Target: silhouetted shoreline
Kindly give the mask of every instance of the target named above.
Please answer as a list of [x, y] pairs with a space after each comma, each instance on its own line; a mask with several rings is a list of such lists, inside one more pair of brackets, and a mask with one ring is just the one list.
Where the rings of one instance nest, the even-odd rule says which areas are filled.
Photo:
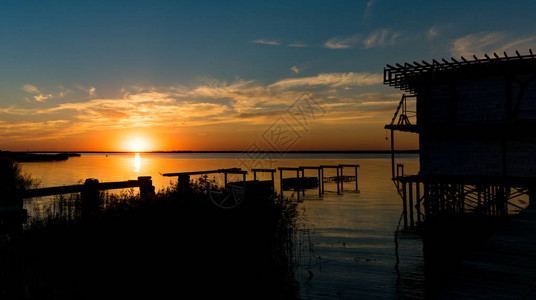
[[15, 161], [22, 162], [34, 162], [51, 161], [55, 161], [66, 160], [70, 157], [77, 157], [82, 155], [77, 153], [65, 152], [38, 152], [40, 153], [22, 152], [0, 151], [0, 158], [6, 158], [11, 159]]

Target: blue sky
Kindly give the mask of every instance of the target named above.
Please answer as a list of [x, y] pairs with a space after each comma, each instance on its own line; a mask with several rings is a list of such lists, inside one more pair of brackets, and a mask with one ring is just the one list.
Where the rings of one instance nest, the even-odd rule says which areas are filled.
[[[328, 114], [317, 122], [319, 133], [327, 135], [335, 147], [349, 149], [386, 147], [382, 124], [390, 119], [402, 92], [382, 85], [381, 74], [386, 64], [436, 59], [515, 50], [525, 53], [536, 44], [536, 32], [532, 26], [536, 4], [532, 1], [291, 1], [19, 1], [0, 2], [0, 149], [54, 149], [77, 148], [72, 145], [73, 136], [90, 140], [111, 134], [118, 139], [122, 132], [159, 132], [163, 137], [179, 136], [191, 143], [176, 145], [154, 141], [154, 147], [162, 150], [207, 148], [212, 135], [251, 128], [232, 141], [232, 147], [245, 147], [304, 91], [311, 92]], [[312, 148], [314, 139], [305, 136], [299, 148]], [[223, 141], [208, 148], [230, 148]], [[412, 138], [407, 147], [417, 146]]]

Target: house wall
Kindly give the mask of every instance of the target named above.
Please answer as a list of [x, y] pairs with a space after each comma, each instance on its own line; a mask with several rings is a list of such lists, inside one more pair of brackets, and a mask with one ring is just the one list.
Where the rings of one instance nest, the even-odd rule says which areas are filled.
[[452, 175], [475, 176], [502, 176], [525, 177], [536, 177], [536, 138], [525, 138], [519, 137], [503, 140], [498, 138], [482, 137], [474, 137], [444, 138], [439, 137], [433, 138], [420, 139], [420, 173], [428, 175]]
[[[511, 80], [501, 76], [480, 77], [475, 79], [459, 79], [449, 82], [437, 82], [420, 88], [417, 92], [417, 124], [422, 128], [419, 137], [421, 174], [448, 175], [500, 176], [536, 177], [536, 141], [535, 134], [523, 135], [521, 131], [495, 133], [496, 128], [490, 125], [504, 124], [504, 128], [515, 121], [536, 120], [536, 82], [532, 75], [523, 75]], [[479, 125], [478, 130], [464, 130], [464, 126], [474, 126]], [[435, 130], [436, 127], [441, 127], [441, 130]], [[534, 132], [535, 129], [525, 128]]]

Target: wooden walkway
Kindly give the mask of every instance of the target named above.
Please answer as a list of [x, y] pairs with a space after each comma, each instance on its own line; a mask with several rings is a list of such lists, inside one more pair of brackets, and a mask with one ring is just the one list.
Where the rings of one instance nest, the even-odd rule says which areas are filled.
[[447, 275], [445, 279], [437, 290], [431, 295], [430, 299], [536, 299], [536, 204], [526, 209], [516, 216], [498, 232], [490, 237], [478, 250], [462, 260], [458, 269]]

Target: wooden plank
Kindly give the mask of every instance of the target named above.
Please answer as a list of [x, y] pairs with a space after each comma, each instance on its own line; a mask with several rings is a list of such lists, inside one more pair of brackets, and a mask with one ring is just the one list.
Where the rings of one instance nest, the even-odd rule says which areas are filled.
[[269, 172], [273, 173], [276, 172], [276, 169], [251, 169], [252, 172]]
[[299, 171], [302, 170], [298, 167], [278, 167], [278, 170], [283, 171]]
[[100, 183], [97, 185], [97, 189], [100, 190], [118, 189], [139, 187], [140, 183], [136, 180], [128, 180], [130, 181], [116, 182], [112, 182]]
[[162, 176], [171, 177], [189, 175], [196, 175], [213, 173], [217, 173], [238, 174], [247, 174], [247, 171], [243, 170], [239, 168], [231, 168], [229, 169], [220, 169], [216, 170], [198, 171], [186, 172], [170, 173], [166, 173], [162, 174]]
[[[62, 186], [31, 189], [25, 191], [24, 198], [41, 197], [63, 194], [80, 193], [87, 187], [83, 184], [79, 185], [74, 185]], [[98, 183], [96, 187], [98, 191], [99, 190], [121, 189], [126, 188], [133, 188], [140, 187], [141, 183], [137, 180], [129, 180], [127, 181]]]
[[59, 194], [63, 194], [78, 193], [82, 191], [84, 187], [84, 185], [71, 185], [67, 186], [51, 187], [26, 190], [24, 195], [23, 197], [25, 198], [38, 197], [55, 195]]

